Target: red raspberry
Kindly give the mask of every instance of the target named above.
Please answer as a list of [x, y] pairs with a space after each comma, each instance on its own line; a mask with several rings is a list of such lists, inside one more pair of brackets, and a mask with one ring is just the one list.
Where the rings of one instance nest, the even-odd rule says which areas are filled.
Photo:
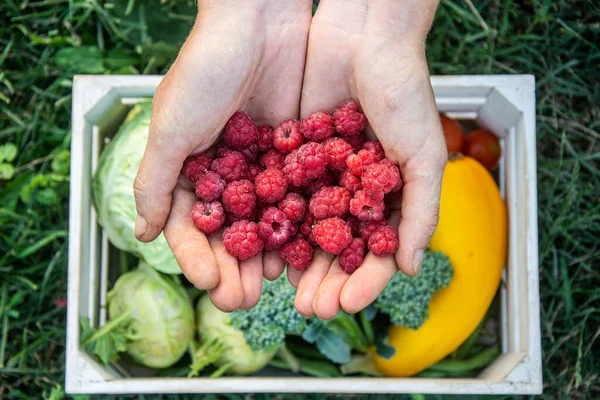
[[254, 143], [250, 145], [238, 150], [234, 150], [229, 147], [225, 145], [218, 147], [217, 152], [217, 157], [222, 157], [226, 154], [232, 151], [237, 151], [241, 153], [244, 157], [247, 163], [251, 163], [255, 162], [258, 156], [259, 149], [258, 148], [258, 144]]
[[261, 165], [265, 168], [271, 168], [271, 167], [279, 169], [283, 169], [285, 162], [285, 155], [279, 151], [275, 149], [271, 149], [266, 153], [261, 156], [260, 161]]
[[333, 120], [336, 130], [340, 135], [349, 136], [358, 135], [360, 131], [364, 128], [367, 123], [367, 119], [365, 115], [357, 111], [358, 107], [352, 100], [347, 100], [338, 105], [338, 106], [333, 113]]
[[386, 226], [387, 222], [383, 219], [375, 221], [360, 221], [358, 228], [359, 235], [366, 244], [372, 234], [372, 233], [382, 226]]
[[273, 128], [268, 125], [262, 125], [258, 127], [258, 139], [257, 143], [260, 151], [262, 152], [266, 152], [272, 148], [273, 142], [273, 135], [272, 137]]
[[225, 215], [223, 207], [219, 201], [214, 201], [210, 202], [196, 202], [194, 203], [191, 215], [193, 221], [196, 227], [201, 231], [207, 234], [217, 231], [223, 224], [225, 220]]
[[353, 238], [354, 237], [358, 237], [359, 235], [359, 230], [358, 230], [360, 222], [361, 222], [356, 216], [352, 215], [348, 215], [346, 218], [346, 223], [350, 226]]
[[251, 116], [244, 112], [238, 111], [229, 119], [225, 126], [224, 137], [225, 140], [228, 145], [235, 149], [242, 149], [256, 142], [258, 138], [258, 128]]
[[339, 178], [339, 185], [345, 188], [353, 195], [358, 191], [363, 189], [363, 185], [362, 187], [361, 179], [353, 174], [349, 169], [344, 169]]
[[397, 231], [393, 228], [389, 226], [384, 226], [377, 229], [370, 237], [368, 241], [368, 247], [370, 251], [379, 256], [387, 256], [393, 254], [398, 250], [399, 242]]
[[297, 223], [303, 220], [305, 216], [307, 209], [307, 202], [305, 198], [300, 195], [296, 193], [288, 193], [279, 203], [279, 208], [286, 216], [292, 223]]
[[377, 163], [385, 158], [385, 152], [380, 142], [376, 141], [367, 141], [362, 145], [362, 149], [366, 150], [372, 153], [375, 157]]
[[256, 177], [255, 182], [257, 196], [269, 203], [273, 203], [279, 201], [285, 196], [287, 189], [287, 182], [283, 174], [283, 172], [275, 168], [267, 168]]
[[259, 235], [264, 240], [266, 250], [272, 250], [281, 247], [292, 235], [292, 224], [290, 220], [288, 220], [284, 213], [275, 207], [269, 207], [264, 212], [261, 217], [259, 224]]
[[260, 165], [254, 164], [249, 164], [248, 166], [247, 175], [247, 179], [254, 183], [256, 176], [261, 173], [263, 169]]
[[309, 242], [305, 239], [297, 236], [295, 239], [285, 244], [280, 250], [280, 257], [296, 270], [302, 271], [311, 263], [313, 250]]
[[357, 216], [362, 221], [374, 221], [384, 219], [384, 210], [385, 206], [382, 197], [378, 199], [371, 197], [363, 190], [356, 192], [354, 196], [350, 201], [350, 205], [349, 210], [351, 214]]
[[351, 146], [353, 150], [354, 154], [361, 150], [364, 141], [362, 135], [355, 135], [353, 136], [348, 136], [344, 138]]
[[338, 170], [343, 170], [346, 166], [346, 160], [353, 152], [352, 148], [350, 144], [344, 140], [339, 138], [330, 138], [322, 143], [326, 150], [329, 158], [328, 165], [331, 169]]
[[307, 192], [312, 196], [321, 188], [327, 186], [336, 186], [336, 180], [333, 174], [327, 169], [322, 176], [308, 183], [306, 187]]
[[220, 175], [226, 182], [230, 182], [243, 179], [247, 176], [247, 164], [243, 155], [240, 152], [232, 151], [227, 153], [223, 156], [212, 161], [210, 169]]
[[295, 149], [293, 150], [285, 156], [284, 162], [285, 164], [289, 164], [295, 161], [297, 161], [297, 157], [298, 149]]
[[317, 112], [302, 120], [300, 127], [300, 131], [304, 136], [307, 139], [311, 141], [320, 142], [334, 135], [334, 128], [332, 118], [330, 115], [324, 112]]
[[352, 240], [351, 229], [340, 217], [334, 217], [318, 221], [313, 228], [313, 233], [316, 241], [323, 250], [327, 252], [335, 255], [339, 254], [349, 245]]
[[314, 142], [310, 142], [303, 145], [299, 148], [296, 156], [300, 164], [306, 169], [308, 179], [315, 179], [321, 176], [325, 171], [328, 161], [328, 156], [326, 150], [321, 144]]
[[307, 184], [310, 180], [307, 176], [307, 170], [299, 163], [297, 155], [297, 151], [291, 153], [286, 156], [285, 163], [283, 170], [284, 175], [289, 183], [294, 186], [303, 186]]
[[397, 181], [396, 185], [392, 187], [391, 192], [397, 191], [398, 190], [402, 187], [403, 183], [400, 174], [399, 168], [388, 159], [384, 159], [378, 162], [380, 163], [378, 164], [386, 166], [389, 169], [393, 176], [392, 180]]
[[316, 221], [316, 220], [312, 214], [308, 213], [307, 214], [305, 220], [305, 222], [300, 225], [300, 231], [307, 239], [311, 244], [316, 245], [317, 245], [313, 232], [314, 225]]
[[300, 121], [289, 119], [284, 121], [277, 127], [273, 130], [273, 146], [280, 151], [284, 153], [288, 153], [295, 149], [298, 149], [302, 145], [303, 137], [300, 131]]
[[238, 217], [245, 218], [249, 218], [256, 207], [256, 196], [254, 191], [255, 189], [254, 185], [248, 179], [242, 179], [242, 180], [231, 182], [225, 188], [222, 196], [222, 200], [226, 211]]
[[393, 188], [397, 186], [400, 179], [398, 168], [392, 165], [395, 169], [396, 173], [394, 173], [394, 169], [383, 164], [378, 163], [376, 164], [372, 164], [367, 166], [362, 177], [362, 182], [364, 190], [372, 197], [383, 197], [383, 195], [389, 193]]
[[292, 223], [291, 228], [291, 235], [292, 237], [296, 235], [298, 232], [299, 228], [297, 224]]
[[322, 188], [310, 198], [309, 208], [310, 212], [318, 219], [323, 219], [333, 217], [341, 217], [348, 213], [351, 196], [349, 192], [344, 188], [337, 186], [328, 186]]
[[361, 264], [364, 258], [365, 248], [365, 242], [360, 238], [354, 238], [349, 245], [340, 254], [339, 258], [340, 266], [345, 272], [350, 274], [354, 272]]
[[258, 254], [264, 249], [264, 243], [258, 234], [258, 224], [245, 220], [241, 220], [233, 223], [229, 228], [225, 229], [223, 236], [223, 244], [228, 253], [240, 260], [245, 260]]
[[212, 171], [208, 171], [207, 173], [202, 175], [196, 182], [196, 195], [204, 201], [209, 202], [213, 201], [219, 198], [223, 192], [226, 182], [222, 179], [220, 175]]
[[372, 164], [376, 162], [375, 155], [367, 150], [360, 150], [357, 154], [353, 154], [348, 157], [346, 161], [347, 166], [354, 175], [358, 176], [362, 176], [367, 166]]
[[197, 153], [199, 154], [192, 155], [186, 158], [183, 164], [182, 170], [182, 174], [192, 181], [194, 183], [207, 171], [210, 166], [212, 161], [210, 157], [203, 153]]

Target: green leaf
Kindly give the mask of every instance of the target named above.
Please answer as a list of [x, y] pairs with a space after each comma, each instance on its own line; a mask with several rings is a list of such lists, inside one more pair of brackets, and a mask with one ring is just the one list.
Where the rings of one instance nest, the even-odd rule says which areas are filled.
[[310, 343], [315, 343], [318, 350], [330, 360], [336, 363], [345, 363], [350, 361], [351, 353], [350, 347], [346, 344], [342, 338], [337, 335], [324, 323], [319, 321], [310, 325], [309, 326], [303, 335], [304, 340]]
[[105, 59], [105, 63], [109, 68], [114, 69], [126, 68], [133, 65], [137, 64], [139, 61], [139, 57], [123, 49], [114, 49], [109, 51]]
[[179, 47], [160, 41], [155, 43], [148, 41], [143, 44], [137, 48], [138, 53], [140, 53], [144, 58], [148, 60], [153, 59], [153, 64], [161, 67], [166, 65], [174, 60], [177, 54]]
[[390, 346], [387, 342], [387, 338], [376, 337], [375, 345], [376, 347], [376, 351], [379, 356], [386, 359], [389, 359], [394, 356], [394, 355], [396, 351], [394, 347]]
[[82, 46], [84, 47], [66, 48], [61, 48], [55, 55], [55, 62], [57, 66], [64, 69], [75, 73], [94, 74], [99, 74], [104, 72], [105, 68], [103, 64], [103, 58], [101, 50], [97, 47], [89, 46]]
[[15, 158], [17, 154], [18, 150], [17, 146], [15, 144], [11, 143], [7, 143], [0, 146], [0, 162], [3, 161], [12, 162]]
[[90, 321], [88, 317], [82, 317], [79, 319], [80, 327], [80, 342], [82, 343], [86, 343], [92, 336], [95, 332], [95, 329], [91, 327]]
[[55, 190], [51, 188], [46, 188], [37, 192], [35, 196], [37, 201], [41, 204], [46, 205], [53, 205], [57, 203], [58, 196]]
[[51, 164], [51, 168], [54, 173], [61, 175], [68, 175], [70, 171], [70, 153], [68, 150], [64, 150], [53, 157]]
[[15, 172], [13, 165], [12, 165], [8, 163], [0, 163], [0, 179], [3, 180], [11, 180], [14, 175], [14, 170]]
[[93, 354], [97, 355], [101, 362], [106, 365], [118, 356], [118, 352], [116, 348], [111, 340], [111, 335], [106, 335], [99, 338], [94, 342], [92, 350]]

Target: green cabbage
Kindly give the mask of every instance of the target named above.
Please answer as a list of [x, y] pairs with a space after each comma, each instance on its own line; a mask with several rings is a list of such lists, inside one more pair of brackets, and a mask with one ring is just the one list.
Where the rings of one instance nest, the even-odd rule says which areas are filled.
[[137, 240], [134, 233], [136, 213], [133, 185], [147, 143], [151, 111], [151, 102], [143, 102], [134, 106], [115, 136], [100, 156], [98, 166], [94, 174], [92, 182], [93, 198], [98, 221], [107, 234], [109, 240], [115, 247], [135, 255], [157, 270], [169, 274], [180, 274], [181, 270], [162, 232], [153, 242], [144, 243]]
[[108, 295], [108, 310], [110, 319], [114, 320], [124, 314], [128, 314], [126, 351], [136, 362], [151, 368], [165, 368], [171, 366], [181, 358], [188, 349], [195, 335], [194, 312], [191, 302], [185, 291], [175, 277], [161, 274], [141, 262], [137, 269], [121, 275]]

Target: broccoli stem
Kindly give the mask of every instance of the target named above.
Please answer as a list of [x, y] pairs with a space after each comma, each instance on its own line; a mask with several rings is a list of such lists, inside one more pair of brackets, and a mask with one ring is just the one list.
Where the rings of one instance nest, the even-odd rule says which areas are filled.
[[343, 375], [348, 375], [358, 373], [360, 373], [372, 376], [383, 376], [375, 367], [372, 361], [371, 355], [367, 353], [368, 354], [353, 355], [351, 359], [348, 363], [342, 365], [340, 369]]
[[100, 328], [89, 338], [82, 345], [85, 346], [92, 342], [96, 341], [103, 336], [111, 332], [111, 331], [127, 321], [131, 318], [131, 311], [127, 311], [129, 312], [124, 313], [113, 319], [108, 320], [108, 322]]
[[[310, 360], [302, 359], [298, 359], [300, 363], [300, 372], [312, 376], [323, 378], [335, 377], [339, 377], [342, 375], [337, 368], [332, 364], [328, 362], [322, 361]], [[270, 366], [281, 369], [290, 370], [289, 365], [284, 361], [280, 359], [274, 358], [269, 363]]]
[[279, 348], [277, 355], [284, 361], [288, 364], [290, 370], [296, 373], [300, 371], [300, 363], [295, 355], [290, 351], [286, 345], [284, 345]]
[[500, 354], [500, 350], [499, 346], [494, 346], [488, 348], [480, 353], [469, 359], [465, 360], [443, 360], [429, 367], [427, 371], [433, 372], [452, 373], [464, 373], [487, 366], [491, 362]]
[[367, 312], [366, 309], [364, 309], [360, 311], [359, 316], [360, 321], [365, 334], [368, 341], [368, 344], [373, 344], [375, 341], [375, 335], [372, 323], [367, 316]]
[[353, 349], [363, 353], [368, 350], [368, 340], [353, 315], [348, 314], [344, 312], [340, 312], [336, 317], [326, 322], [327, 326], [338, 336], [340, 337]]

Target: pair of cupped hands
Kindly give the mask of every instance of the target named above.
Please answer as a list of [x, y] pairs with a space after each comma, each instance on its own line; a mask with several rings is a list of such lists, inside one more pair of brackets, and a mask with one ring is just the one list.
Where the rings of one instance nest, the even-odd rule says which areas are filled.
[[312, 263], [302, 273], [287, 267], [288, 280], [297, 288], [295, 307], [305, 317], [333, 318], [341, 309], [353, 314], [374, 301], [397, 271], [413, 276], [419, 273], [424, 251], [437, 225], [442, 176], [448, 155], [430, 81], [425, 54], [425, 39], [436, 11], [437, 1], [357, 0], [322, 0], [313, 18], [310, 0], [200, 1], [196, 22], [176, 60], [160, 84], [154, 97], [149, 139], [134, 187], [138, 215], [135, 230], [138, 241], [153, 241], [162, 230], [186, 278], [199, 289], [205, 289], [216, 307], [227, 312], [237, 309], [249, 309], [259, 302], [263, 277], [272, 281], [284, 272], [284, 263], [275, 252], [265, 252], [245, 261], [239, 261], [225, 251], [220, 232], [207, 236], [194, 227], [190, 213], [196, 197], [190, 182], [180, 174], [184, 159], [192, 153], [206, 151], [217, 142], [226, 122], [235, 111], [245, 110], [260, 124], [276, 126], [284, 119], [305, 117], [317, 111], [332, 112], [336, 105], [347, 99], [353, 99], [367, 116], [369, 123], [367, 134], [381, 142], [388, 158], [399, 166], [404, 184], [402, 198], [393, 209], [388, 223], [399, 228], [399, 248], [395, 256], [379, 257], [369, 252], [359, 268], [351, 275], [344, 272], [334, 256], [315, 248]]

